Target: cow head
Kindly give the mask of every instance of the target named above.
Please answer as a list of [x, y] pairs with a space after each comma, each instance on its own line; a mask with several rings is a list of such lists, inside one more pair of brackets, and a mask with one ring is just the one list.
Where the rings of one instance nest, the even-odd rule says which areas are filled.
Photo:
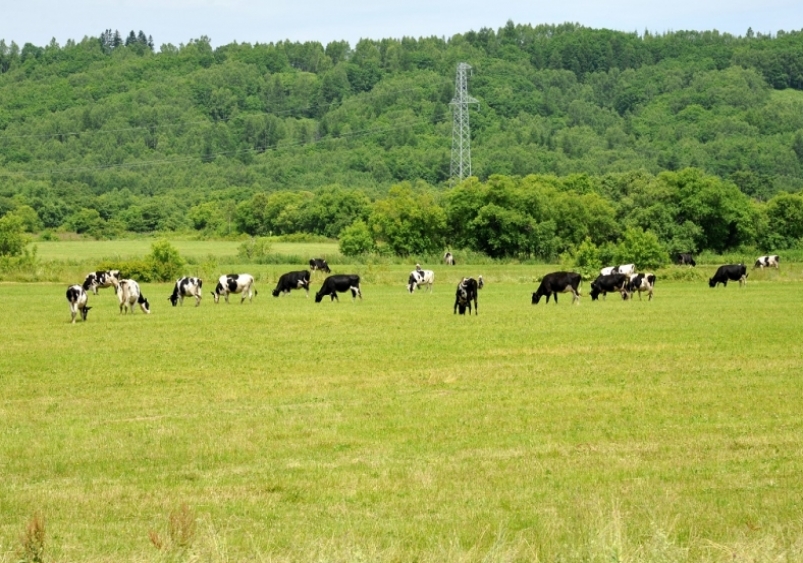
[[715, 278], [710, 278], [708, 282], [710, 288], [712, 288], [716, 287], [717, 282], [716, 282]]
[[533, 305], [537, 305], [539, 303], [541, 296], [542, 295], [538, 292], [533, 292], [532, 295], [532, 303]]
[[178, 302], [178, 296], [175, 292], [174, 293], [166, 299], [171, 302], [172, 306], [177, 306]]
[[279, 296], [281, 292], [277, 287], [272, 291], [272, 295], [275, 297], [279, 297]]
[[86, 321], [89, 310], [93, 307], [90, 307], [86, 306], [81, 309], [81, 316], [83, 321]]
[[322, 291], [320, 291], [316, 293], [315, 298], [315, 303], [320, 303], [322, 300], [324, 296], [324, 295]]
[[414, 271], [414, 273], [411, 273], [408, 279], [407, 290], [408, 288], [409, 293], [413, 293], [418, 286], [419, 278]]

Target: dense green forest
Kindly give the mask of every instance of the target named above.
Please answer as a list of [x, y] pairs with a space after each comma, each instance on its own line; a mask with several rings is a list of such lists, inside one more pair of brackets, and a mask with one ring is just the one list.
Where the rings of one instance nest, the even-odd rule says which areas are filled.
[[[529, 26], [510, 23], [498, 30], [484, 29], [446, 38], [363, 40], [359, 42], [232, 44], [213, 49], [208, 38], [157, 48], [143, 31], [123, 36], [111, 30], [64, 45], [0, 45], [0, 230], [63, 230], [110, 238], [127, 232], [194, 231], [208, 237], [304, 232], [342, 238], [347, 252], [384, 251], [405, 254], [464, 247], [496, 256], [534, 256], [549, 259], [587, 243], [603, 247], [639, 232], [654, 235], [666, 251], [726, 250], [750, 245], [770, 250], [800, 246], [803, 231], [803, 31], [737, 36], [715, 32], [625, 33], [570, 24]], [[457, 63], [473, 65], [469, 91], [481, 104], [471, 111], [473, 178], [455, 187], [450, 184], [451, 107]]]

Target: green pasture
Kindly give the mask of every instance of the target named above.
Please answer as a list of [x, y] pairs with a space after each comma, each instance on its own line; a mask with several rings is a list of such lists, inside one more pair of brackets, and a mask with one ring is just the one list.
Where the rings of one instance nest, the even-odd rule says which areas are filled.
[[[803, 287], [782, 273], [754, 273], [748, 286], [709, 289], [704, 281], [658, 281], [655, 300], [590, 302], [587, 283], [580, 307], [563, 294], [558, 305], [530, 305], [536, 272], [530, 266], [436, 268], [435, 292], [407, 295], [403, 286], [408, 268], [362, 266], [364, 301], [316, 304], [299, 292], [276, 299], [269, 294], [280, 266], [260, 266], [259, 294], [251, 304], [214, 305], [207, 290], [201, 307], [169, 307], [169, 284], [142, 284], [154, 313], [120, 316], [111, 289], [90, 298], [89, 322], [70, 325], [64, 284], [0, 284], [0, 316], [4, 321], [0, 374], [0, 476], [0, 562], [19, 561], [21, 537], [34, 514], [45, 517], [47, 561], [755, 561], [803, 561], [803, 385]], [[478, 316], [453, 315], [454, 284], [461, 275], [481, 273], [490, 283], [480, 292]]]

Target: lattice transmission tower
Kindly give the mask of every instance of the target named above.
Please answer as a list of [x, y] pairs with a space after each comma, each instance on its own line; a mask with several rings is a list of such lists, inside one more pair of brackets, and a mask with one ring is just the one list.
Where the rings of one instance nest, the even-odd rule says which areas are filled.
[[455, 84], [455, 96], [450, 103], [453, 113], [453, 125], [450, 175], [452, 184], [458, 182], [471, 175], [470, 127], [469, 122], [469, 104], [479, 104], [479, 101], [468, 94], [468, 74], [472, 67], [466, 63], [458, 63]]

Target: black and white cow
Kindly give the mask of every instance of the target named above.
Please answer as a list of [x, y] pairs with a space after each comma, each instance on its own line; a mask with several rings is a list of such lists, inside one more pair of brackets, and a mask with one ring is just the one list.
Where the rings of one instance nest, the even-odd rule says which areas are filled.
[[76, 318], [79, 312], [83, 321], [86, 321], [88, 311], [92, 308], [87, 306], [88, 299], [88, 295], [85, 290], [81, 285], [71, 285], [66, 292], [66, 297], [69, 303], [71, 315], [71, 321], [72, 325], [76, 322]]
[[628, 275], [614, 273], [612, 274], [598, 276], [591, 284], [590, 297], [594, 300], [598, 300], [599, 295], [602, 294], [604, 300], [608, 293], [619, 292], [626, 300], [627, 296]]
[[329, 295], [332, 301], [339, 299], [336, 293], [350, 291], [354, 301], [358, 295], [362, 301], [362, 295], [360, 287], [360, 276], [355, 274], [351, 275], [346, 274], [344, 275], [333, 275], [326, 278], [320, 290], [316, 293], [315, 302], [320, 303], [325, 296]]
[[196, 301], [196, 307], [199, 306], [202, 298], [202, 279], [195, 277], [183, 277], [176, 281], [173, 292], [168, 298], [174, 307], [179, 303], [183, 306], [183, 301], [184, 297], [194, 297]]
[[315, 258], [309, 260], [310, 271], [322, 271], [328, 274], [332, 272], [331, 271], [325, 259]]
[[635, 274], [636, 270], [635, 264], [626, 264], [617, 266], [613, 273], [617, 273], [622, 274], [629, 276]]
[[92, 290], [95, 295], [98, 295], [98, 288], [106, 288], [114, 286], [119, 282], [121, 277], [119, 270], [110, 270], [108, 271], [98, 271], [89, 273], [86, 277], [83, 283], [83, 287], [85, 291]]
[[457, 264], [456, 263], [452, 254], [452, 253], [447, 251], [444, 255], [444, 257], [443, 257], [445, 265], [453, 266]]
[[467, 307], [470, 316], [472, 309], [471, 303], [473, 300], [474, 306], [474, 314], [478, 316], [478, 298], [479, 282], [473, 278], [463, 278], [459, 283], [456, 290], [456, 297], [454, 307], [454, 313], [459, 312], [460, 315], [464, 315]]
[[219, 303], [220, 296], [223, 296], [227, 304], [229, 303], [229, 294], [242, 294], [241, 299], [241, 305], [247, 297], [251, 303], [253, 296], [257, 295], [257, 290], [253, 287], [255, 281], [253, 276], [249, 274], [229, 274], [220, 276], [220, 277], [215, 289], [212, 293], [215, 303]]
[[777, 255], [766, 255], [758, 258], [755, 263], [753, 269], [758, 267], [762, 269], [765, 267], [774, 267], [779, 270], [780, 257]]
[[709, 279], [709, 287], [714, 288], [717, 284], [722, 283], [726, 288], [728, 281], [739, 281], [740, 288], [744, 284], [746, 287], [747, 279], [746, 265], [742, 264], [732, 264], [720, 266], [713, 277]]
[[600, 270], [600, 276], [606, 276], [611, 275], [617, 273], [617, 267], [615, 266], [611, 266], [609, 267], [605, 267]]
[[581, 282], [581, 275], [577, 273], [561, 271], [548, 274], [542, 279], [537, 291], [532, 294], [532, 304], [538, 304], [541, 298], [545, 296], [547, 304], [551, 296], [554, 296], [555, 303], [558, 304], [558, 293], [572, 293], [573, 297], [573, 302], [579, 305], [580, 297], [579, 286]]
[[648, 301], [653, 298], [654, 287], [656, 279], [655, 275], [651, 273], [632, 274], [629, 278], [627, 286], [627, 293], [632, 294], [637, 291], [641, 301], [641, 292], [648, 292]]
[[694, 267], [696, 266], [696, 261], [695, 261], [692, 253], [679, 253], [676, 261], [678, 265], [688, 265]]
[[150, 314], [149, 302], [141, 293], [139, 285], [136, 281], [129, 279], [122, 279], [116, 286], [116, 292], [119, 302], [120, 313], [126, 313], [130, 310], [132, 314], [135, 312], [135, 304], [138, 304], [144, 313]]
[[483, 289], [484, 285], [484, 280], [482, 275], [479, 275], [478, 278], [478, 289]]
[[408, 279], [407, 289], [411, 294], [422, 285], [427, 286], [428, 291], [432, 292], [435, 276], [434, 271], [430, 270], [416, 269], [411, 272]]
[[276, 288], [273, 290], [272, 295], [276, 297], [283, 293], [289, 294], [293, 289], [304, 289], [308, 298], [309, 295], [310, 271], [306, 270], [301, 271], [294, 271], [283, 274], [278, 280]]

